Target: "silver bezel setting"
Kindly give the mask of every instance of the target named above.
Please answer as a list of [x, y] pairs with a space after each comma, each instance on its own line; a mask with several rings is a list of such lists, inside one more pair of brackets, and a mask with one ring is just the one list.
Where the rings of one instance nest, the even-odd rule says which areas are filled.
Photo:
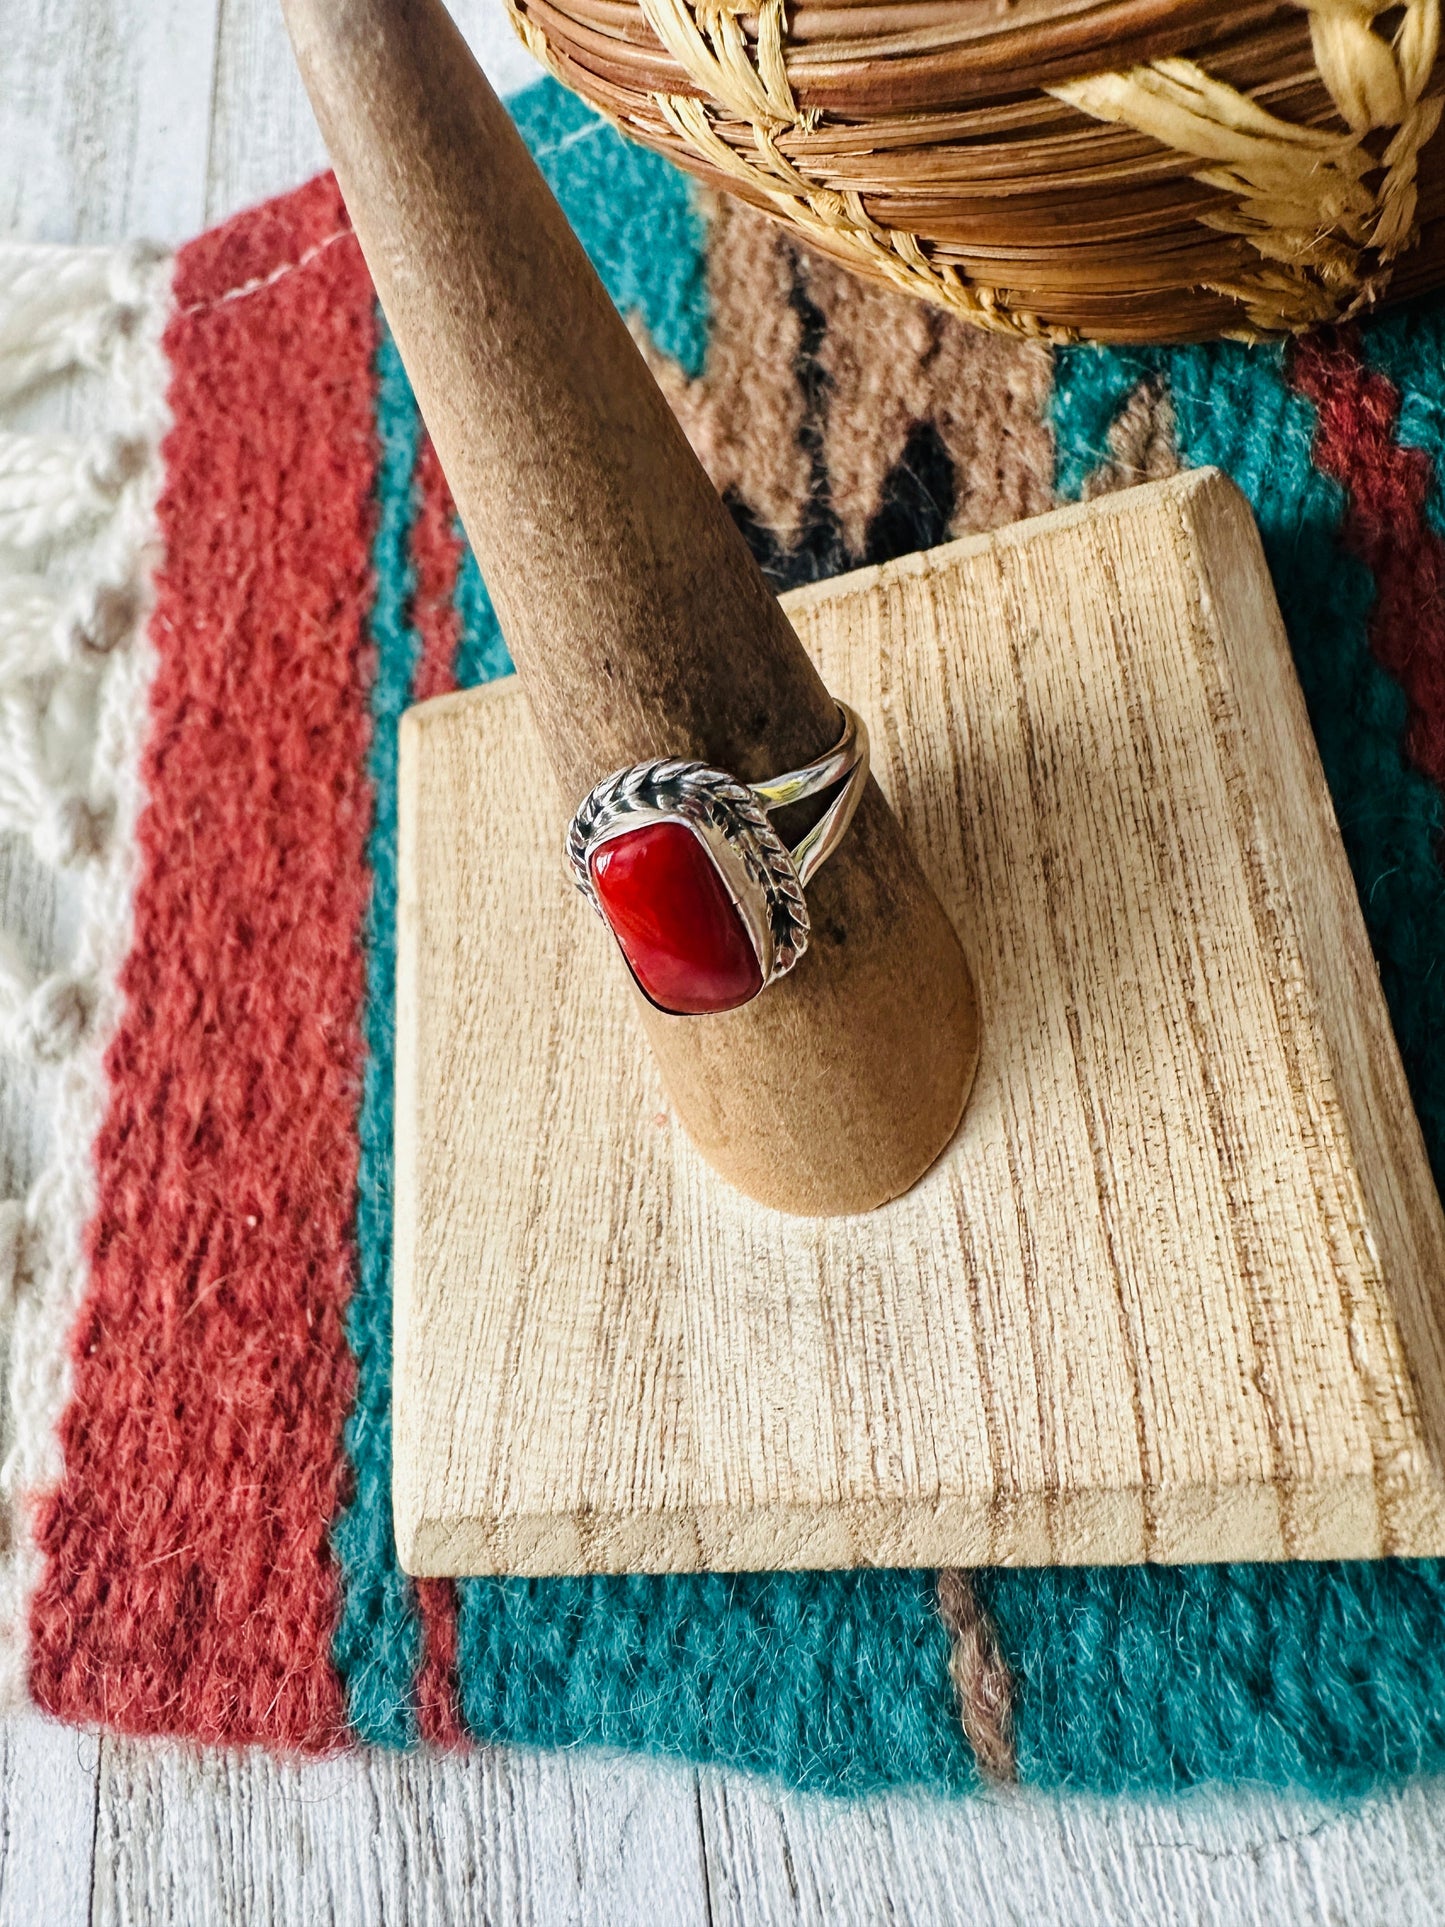
[[606, 922], [591, 874], [592, 855], [603, 843], [653, 822], [680, 822], [701, 842], [742, 919], [755, 952], [764, 988], [792, 969], [807, 949], [810, 927], [804, 891], [792, 855], [780, 839], [754, 791], [726, 773], [695, 761], [657, 759], [614, 772], [597, 784], [580, 805], [568, 828], [564, 852], [577, 887]]

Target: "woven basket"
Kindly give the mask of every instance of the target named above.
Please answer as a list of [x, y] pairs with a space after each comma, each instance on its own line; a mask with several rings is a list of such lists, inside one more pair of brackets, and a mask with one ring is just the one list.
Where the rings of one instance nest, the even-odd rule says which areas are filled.
[[779, 215], [835, 258], [995, 329], [1066, 339], [1158, 341], [1291, 332], [1445, 280], [1445, 143], [1437, 140], [1439, 0], [1285, 0], [723, 0], [508, 0], [527, 46], [561, 79], [634, 135], [712, 183]]

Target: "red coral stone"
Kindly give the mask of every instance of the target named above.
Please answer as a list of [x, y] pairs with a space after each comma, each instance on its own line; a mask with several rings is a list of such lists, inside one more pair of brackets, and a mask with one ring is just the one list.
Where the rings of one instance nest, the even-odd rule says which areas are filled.
[[654, 822], [605, 841], [591, 857], [591, 874], [604, 914], [642, 990], [660, 1009], [676, 1014], [718, 1013], [746, 1003], [762, 989], [762, 973], [745, 925], [703, 843], [681, 822]]

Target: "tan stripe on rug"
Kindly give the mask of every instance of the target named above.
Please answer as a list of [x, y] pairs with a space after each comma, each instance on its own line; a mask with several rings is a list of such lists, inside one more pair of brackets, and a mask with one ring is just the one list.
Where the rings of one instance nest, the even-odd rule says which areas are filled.
[[1018, 1776], [1013, 1731], [1014, 1680], [998, 1645], [994, 1627], [980, 1604], [969, 1573], [959, 1568], [939, 1571], [936, 1582], [938, 1610], [950, 1640], [949, 1674], [954, 1684], [961, 1721], [984, 1780], [1000, 1785], [1016, 1783]]

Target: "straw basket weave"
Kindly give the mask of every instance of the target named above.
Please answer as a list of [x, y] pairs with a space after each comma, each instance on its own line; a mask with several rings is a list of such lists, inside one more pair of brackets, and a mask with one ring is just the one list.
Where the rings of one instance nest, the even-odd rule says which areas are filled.
[[1445, 280], [1445, 144], [1439, 141], [1439, 0], [1296, 0], [580, 0], [508, 0], [526, 43], [557, 76], [632, 133], [709, 181], [779, 215], [837, 259], [993, 328], [1060, 339], [1168, 340], [1291, 332]]

